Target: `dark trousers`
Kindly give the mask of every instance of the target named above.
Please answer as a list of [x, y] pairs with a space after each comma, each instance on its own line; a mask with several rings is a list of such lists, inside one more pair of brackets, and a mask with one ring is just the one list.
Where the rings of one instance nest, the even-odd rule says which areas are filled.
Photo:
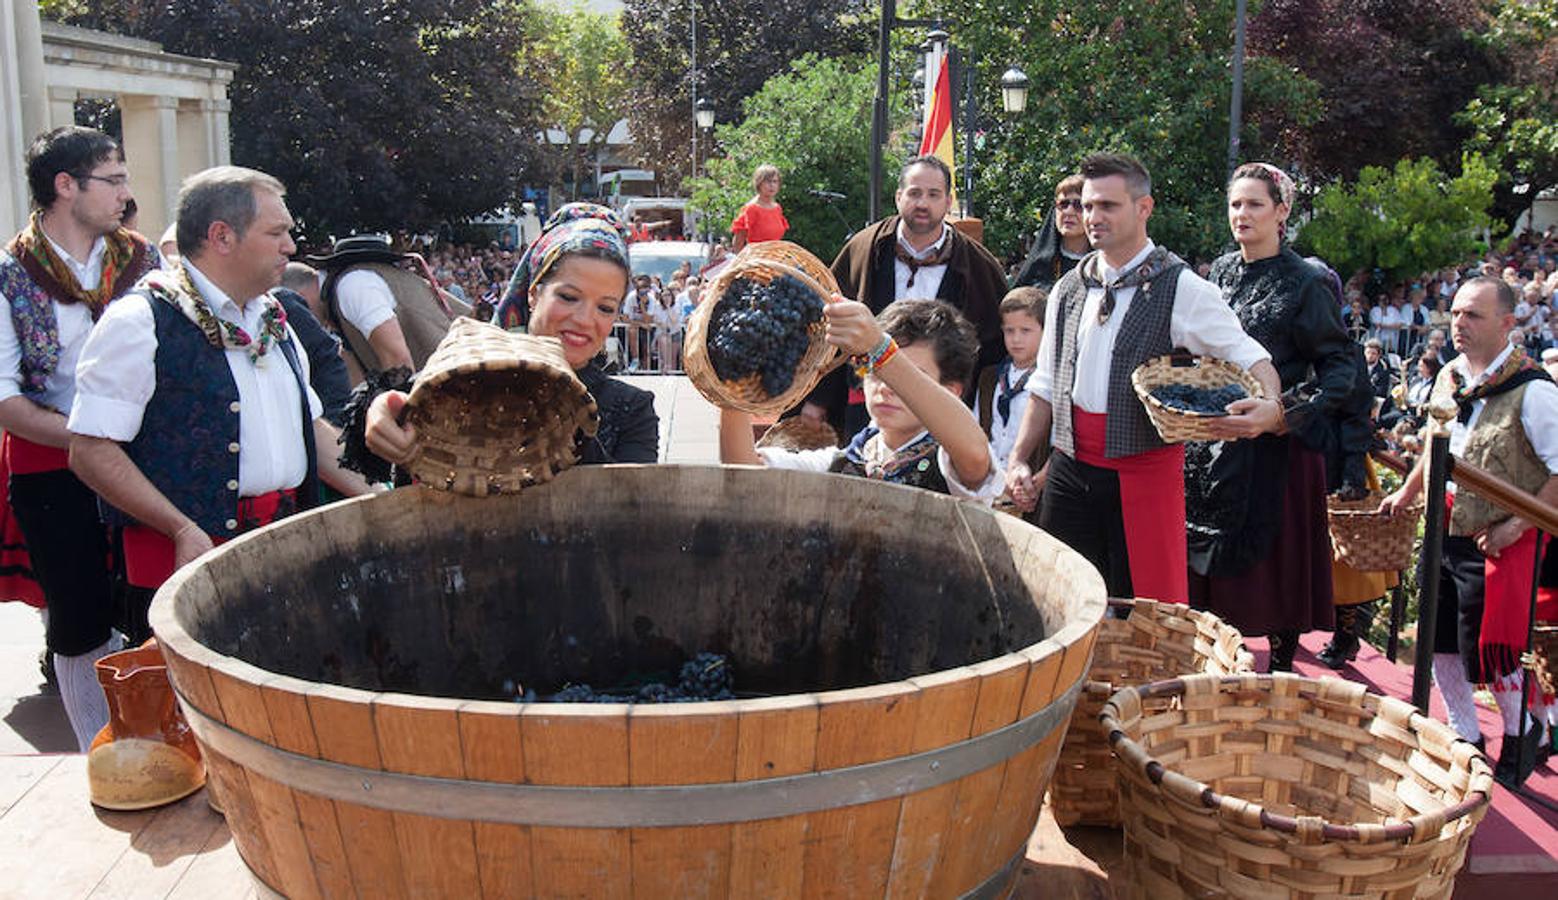
[[1041, 499], [1038, 525], [1090, 561], [1103, 576], [1109, 596], [1124, 598], [1134, 597], [1121, 503], [1118, 473], [1088, 465], [1063, 452], [1057, 451], [1050, 457], [1050, 472]]
[[[1463, 659], [1469, 679], [1474, 683], [1483, 680], [1480, 662], [1479, 645], [1484, 608], [1485, 578], [1484, 557], [1471, 537], [1447, 535], [1444, 539], [1438, 602], [1436, 612], [1435, 653], [1459, 653]], [[1418, 574], [1419, 584], [1425, 583], [1420, 561]]]
[[34, 573], [48, 602], [47, 647], [52, 652], [68, 656], [83, 654], [108, 641], [114, 617], [114, 601], [108, 565], [109, 552], [105, 528], [99, 518], [96, 495], [68, 470], [10, 475], [9, 501], [23, 533]]

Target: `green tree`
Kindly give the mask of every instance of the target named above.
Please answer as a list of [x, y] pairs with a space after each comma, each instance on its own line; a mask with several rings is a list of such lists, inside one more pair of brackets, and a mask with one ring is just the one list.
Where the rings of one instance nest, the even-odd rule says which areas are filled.
[[540, 87], [543, 122], [552, 130], [561, 134], [566, 141], [560, 145], [547, 140], [550, 173], [554, 186], [561, 187], [564, 174], [569, 175], [573, 199], [578, 199], [583, 170], [598, 158], [614, 125], [627, 114], [631, 84], [632, 53], [620, 29], [619, 16], [593, 12], [580, 5], [566, 10], [541, 11], [538, 40], [533, 53], [521, 58], [521, 66], [529, 64]]
[[1344, 277], [1359, 271], [1380, 269], [1389, 281], [1399, 281], [1461, 262], [1487, 249], [1480, 236], [1495, 225], [1489, 214], [1497, 173], [1478, 153], [1464, 156], [1460, 174], [1450, 179], [1431, 158], [1401, 160], [1392, 170], [1366, 166], [1355, 183], [1335, 183], [1321, 191], [1314, 204], [1314, 214], [1299, 236], [1299, 245], [1328, 261]]
[[1507, 63], [1510, 75], [1503, 81], [1486, 84], [1456, 117], [1456, 122], [1472, 131], [1466, 146], [1485, 154], [1502, 175], [1496, 193], [1495, 210], [1500, 217], [1510, 222], [1527, 210], [1542, 192], [1558, 185], [1558, 0], [1500, 0], [1495, 18], [1483, 38]]
[[540, 122], [536, 85], [515, 72], [515, 63], [528, 45], [534, 12], [529, 0], [253, 0], [241, 3], [200, 0], [62, 0], [44, 10], [72, 22], [159, 41], [170, 52], [223, 59], [240, 65], [230, 89], [233, 162], [268, 171], [289, 185], [289, 204], [305, 232], [314, 237], [356, 229], [418, 228], [483, 212], [510, 201], [527, 169], [535, 163]]
[[[696, 7], [697, 29], [697, 95], [711, 100], [721, 121], [733, 118], [741, 103], [774, 76], [789, 70], [792, 62], [808, 52], [827, 57], [861, 53], [869, 47], [877, 4], [868, 0], [813, 0], [803, 3], [783, 3], [761, 0], [626, 0], [622, 25], [635, 59], [633, 99], [630, 121], [637, 151], [643, 163], [657, 172], [663, 189], [676, 192], [689, 167], [692, 136], [692, 23]], [[859, 142], [866, 143], [865, 132], [860, 132]]]
[[[1187, 257], [1210, 258], [1229, 243], [1223, 208], [1234, 0], [1121, 0], [1111, 3], [1077, 3], [1072, 0], [950, 0], [910, 10], [921, 15], [944, 14], [957, 23], [949, 28], [955, 45], [978, 50], [974, 73], [978, 107], [987, 111], [1000, 111], [999, 77], [1008, 65], [1018, 64], [1031, 80], [1028, 108], [1020, 117], [993, 122], [984, 149], [975, 155], [973, 211], [986, 220], [986, 244], [1000, 256], [1017, 251], [1020, 235], [1034, 230], [1059, 181], [1090, 151], [1127, 151], [1141, 158], [1153, 174], [1157, 204], [1150, 230], [1157, 241]], [[1287, 67], [1252, 58], [1246, 67], [1244, 159], [1265, 159], [1286, 167], [1288, 161], [1270, 153], [1278, 135], [1310, 124], [1320, 108], [1313, 84]]]
[[[869, 122], [876, 71], [863, 58], [825, 59], [807, 55], [792, 63], [789, 71], [772, 78], [744, 102], [741, 122], [717, 127], [716, 140], [730, 155], [708, 160], [707, 176], [691, 181], [693, 204], [707, 213], [715, 229], [723, 229], [752, 195], [751, 176], [757, 165], [775, 164], [784, 176], [779, 199], [792, 226], [787, 238], [806, 247], [829, 263], [841, 247], [849, 230], [865, 221], [867, 202], [864, 187], [869, 169], [869, 147], [861, 123]], [[833, 191], [847, 196], [833, 207], [806, 192], [812, 189]], [[889, 152], [884, 168], [896, 170], [899, 157]]]

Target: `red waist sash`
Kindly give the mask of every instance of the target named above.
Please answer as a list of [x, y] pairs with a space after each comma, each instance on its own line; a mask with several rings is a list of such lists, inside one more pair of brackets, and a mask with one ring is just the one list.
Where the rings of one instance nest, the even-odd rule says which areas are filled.
[[1188, 582], [1183, 445], [1175, 444], [1114, 460], [1105, 456], [1107, 416], [1072, 408], [1072, 419], [1077, 461], [1118, 473], [1122, 512], [1133, 591], [1139, 597], [1179, 603], [1188, 603]]
[[[156, 589], [174, 573], [175, 549], [172, 539], [153, 528], [137, 524], [123, 528], [123, 545], [127, 581], [135, 587]], [[241, 531], [251, 530], [275, 521], [284, 504], [287, 512], [296, 508], [296, 489], [286, 489], [257, 496], [240, 498], [237, 519]], [[211, 536], [215, 545], [223, 544], [230, 538]]]
[[35, 474], [60, 470], [68, 468], [68, 449], [47, 446], [33, 442], [6, 431], [4, 438], [3, 449], [11, 474]]

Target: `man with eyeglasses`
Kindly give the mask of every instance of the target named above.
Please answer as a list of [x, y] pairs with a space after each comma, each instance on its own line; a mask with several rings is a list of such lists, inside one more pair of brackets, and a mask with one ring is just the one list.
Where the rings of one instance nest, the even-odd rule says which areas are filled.
[[[898, 212], [860, 231], [844, 245], [831, 267], [843, 295], [864, 303], [877, 314], [896, 299], [941, 299], [953, 305], [974, 325], [981, 346], [976, 370], [1000, 361], [1005, 355], [998, 307], [1007, 289], [1004, 269], [998, 260], [978, 242], [946, 223], [952, 206], [952, 173], [944, 161], [930, 154], [908, 160], [901, 169], [895, 199]], [[840, 434], [855, 434], [867, 424], [863, 390], [840, 369], [825, 378], [807, 399], [802, 414], [830, 420]]]
[[1080, 173], [1069, 175], [1056, 185], [1053, 209], [1046, 216], [1030, 250], [1013, 281], [1013, 287], [1036, 286], [1048, 291], [1061, 277], [1075, 267], [1090, 249], [1083, 218], [1082, 201], [1083, 177]]
[[9, 474], [9, 500], [48, 608], [46, 636], [67, 717], [83, 753], [109, 715], [93, 666], [98, 658], [117, 649], [106, 531], [99, 518], [96, 496], [69, 470], [67, 418], [75, 395], [77, 362], [88, 334], [106, 306], [129, 290], [143, 274], [161, 265], [158, 251], [144, 237], [122, 227], [122, 218], [131, 197], [123, 151], [112, 137], [91, 129], [73, 126], [56, 129], [36, 139], [27, 153], [27, 174], [34, 211], [27, 227], [0, 251], [0, 295], [9, 314], [0, 313], [0, 419]]

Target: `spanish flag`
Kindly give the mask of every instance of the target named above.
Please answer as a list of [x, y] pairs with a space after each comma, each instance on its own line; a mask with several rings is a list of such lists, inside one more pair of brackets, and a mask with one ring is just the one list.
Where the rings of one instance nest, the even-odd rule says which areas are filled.
[[936, 75], [925, 110], [919, 155], [935, 155], [945, 162], [950, 170], [955, 172], [953, 114], [949, 65], [949, 54], [933, 52], [930, 56], [935, 63]]

